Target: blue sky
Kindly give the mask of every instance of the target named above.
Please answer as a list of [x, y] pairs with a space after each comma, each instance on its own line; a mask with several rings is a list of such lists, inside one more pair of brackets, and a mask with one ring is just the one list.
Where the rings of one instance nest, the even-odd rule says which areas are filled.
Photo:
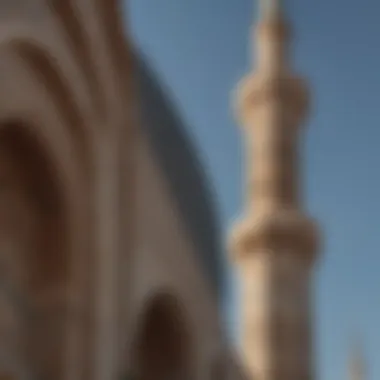
[[[321, 223], [324, 235], [324, 248], [315, 274], [316, 292], [316, 325], [318, 378], [325, 380], [346, 380], [346, 360], [353, 337], [360, 335], [369, 364], [370, 380], [380, 379], [380, 221], [380, 149], [380, 25], [379, 21], [380, 3], [376, 0], [355, 1], [351, 0], [285, 0], [287, 11], [293, 23], [295, 32], [294, 55], [294, 68], [309, 78], [313, 97], [312, 113], [305, 129], [303, 169], [306, 207]], [[129, 0], [128, 12], [136, 42], [151, 59], [162, 80], [168, 85], [191, 132], [217, 195], [221, 219], [226, 233], [241, 209], [242, 193], [242, 137], [233, 116], [231, 104], [231, 93], [237, 82], [249, 69], [252, 59], [249, 35], [252, 22], [255, 17], [255, 2], [251, 0]], [[237, 320], [237, 302], [230, 298], [228, 308], [231, 331], [235, 331]]]

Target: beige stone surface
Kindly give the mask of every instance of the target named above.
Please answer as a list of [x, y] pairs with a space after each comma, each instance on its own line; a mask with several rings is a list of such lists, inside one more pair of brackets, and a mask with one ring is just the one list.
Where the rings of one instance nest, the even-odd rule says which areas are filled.
[[131, 290], [130, 308], [131, 314], [127, 346], [128, 367], [133, 369], [133, 357], [136, 334], [139, 330], [138, 326], [148, 305], [163, 294], [174, 298], [180, 306], [181, 312], [185, 316], [184, 327], [190, 335], [188, 360], [191, 364], [189, 372], [183, 378], [206, 379], [212, 365], [221, 352], [226, 346], [218, 308], [205, 274], [194, 252], [194, 247], [184, 228], [183, 222], [175, 205], [171, 200], [168, 186], [146, 143], [142, 137], [138, 146], [138, 161], [137, 182], [138, 195], [137, 202], [137, 240], [135, 248], [136, 252], [133, 258], [132, 281], [134, 285]]
[[237, 113], [242, 124], [247, 153], [247, 195], [243, 218], [236, 225], [231, 234], [231, 253], [239, 271], [241, 282], [241, 295], [242, 355], [249, 379], [262, 380], [314, 379], [314, 372], [312, 309], [312, 269], [318, 251], [319, 237], [316, 223], [303, 211], [300, 185], [299, 164], [299, 136], [302, 131], [300, 127], [307, 113], [308, 101], [308, 91], [304, 81], [292, 73], [288, 52], [290, 34], [280, 6], [264, 11], [256, 29], [256, 70], [241, 81], [237, 91]]
[[[131, 69], [131, 54], [120, 17], [120, 4], [115, 0], [0, 0], [0, 278], [5, 280], [0, 287], [0, 375], [22, 380], [34, 376], [50, 379], [117, 380], [134, 364], [135, 346], [152, 301], [166, 293], [180, 305], [184, 329], [189, 335], [186, 362], [180, 375], [182, 379], [209, 379], [212, 369], [225, 357], [224, 379], [239, 379], [235, 361], [229, 353], [216, 304], [201, 266], [196, 260], [195, 249], [184, 228], [155, 161], [138, 132], [137, 104]], [[165, 336], [160, 336], [163, 346], [169, 350]], [[148, 346], [155, 348], [154, 335]], [[16, 351], [10, 346], [19, 340]], [[169, 320], [176, 319], [168, 310]], [[178, 344], [185, 340], [172, 338]]]

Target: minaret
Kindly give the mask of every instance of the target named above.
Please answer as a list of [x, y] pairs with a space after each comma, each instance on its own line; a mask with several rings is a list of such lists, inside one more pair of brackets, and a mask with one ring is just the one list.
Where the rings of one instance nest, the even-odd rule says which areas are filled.
[[237, 94], [238, 115], [243, 126], [246, 151], [247, 194], [243, 220], [234, 228], [231, 238], [231, 248], [233, 259], [238, 266], [241, 283], [241, 303], [242, 351], [247, 370], [252, 380], [313, 380], [312, 325], [312, 309], [311, 276], [318, 245], [318, 237], [316, 225], [302, 210], [299, 183], [298, 160], [298, 147], [301, 130], [300, 126], [307, 113], [308, 99], [307, 89], [302, 79], [292, 74], [288, 57], [290, 37], [290, 31], [279, 0], [261, 2], [260, 18], [255, 30], [256, 44], [256, 69], [241, 82]]

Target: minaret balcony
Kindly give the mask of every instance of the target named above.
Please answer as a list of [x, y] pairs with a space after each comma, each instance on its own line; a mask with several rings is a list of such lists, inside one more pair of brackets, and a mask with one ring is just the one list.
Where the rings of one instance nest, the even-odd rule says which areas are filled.
[[254, 217], [248, 217], [237, 224], [231, 236], [230, 242], [231, 246], [231, 251], [234, 257], [238, 261], [244, 257], [254, 255], [255, 253], [272, 252], [294, 252], [294, 254], [304, 256], [306, 261], [313, 261], [319, 246], [319, 235], [316, 223], [311, 219], [296, 211], [290, 210], [284, 210], [282, 211], [276, 211], [270, 214]]
[[264, 106], [271, 106], [274, 112], [280, 112], [286, 119], [288, 124], [298, 127], [306, 117], [309, 106], [309, 102], [308, 89], [304, 80], [301, 78], [282, 73], [281, 75], [262, 75], [258, 71], [256, 74], [248, 76], [242, 80], [237, 89], [237, 106], [238, 116], [245, 127], [250, 127], [253, 123], [265, 127], [262, 122], [259, 115]]

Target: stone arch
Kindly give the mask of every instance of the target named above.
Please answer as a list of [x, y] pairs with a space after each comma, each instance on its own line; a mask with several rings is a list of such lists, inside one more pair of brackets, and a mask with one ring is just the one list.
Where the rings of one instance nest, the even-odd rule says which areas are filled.
[[11, 368], [2, 368], [6, 373], [20, 379], [23, 373], [33, 374], [38, 378], [48, 378], [63, 379], [66, 342], [70, 257], [69, 251], [68, 222], [64, 195], [54, 166], [40, 142], [20, 124], [14, 123], [2, 124], [0, 131], [0, 297], [2, 309], [0, 314], [1, 348], [10, 356]]
[[34, 42], [21, 38], [13, 38], [4, 45], [15, 53], [22, 63], [28, 67], [35, 76], [35, 79], [47, 89], [50, 95], [54, 99], [54, 103], [58, 110], [60, 115], [69, 129], [75, 149], [75, 153], [81, 154], [80, 161], [84, 166], [89, 165], [87, 156], [86, 155], [89, 151], [90, 146], [88, 142], [89, 130], [83, 117], [81, 111], [75, 101], [68, 84], [58, 64], [54, 58], [46, 49]]
[[75, 8], [75, 6], [71, 0], [50, 0], [49, 5], [57, 19], [60, 27], [67, 38], [69, 46], [74, 54], [73, 59], [78, 62], [83, 76], [86, 80], [95, 111], [100, 113], [101, 117], [106, 113], [104, 108], [106, 104], [99, 79], [97, 75], [89, 47], [88, 41], [90, 37], [83, 26], [81, 25], [79, 12]]
[[184, 311], [178, 299], [170, 293], [164, 292], [160, 292], [151, 297], [146, 303], [138, 321], [138, 326], [132, 346], [131, 367], [130, 371], [132, 376], [142, 380], [187, 379], [191, 378], [191, 369], [192, 345], [190, 332]]
[[121, 89], [126, 96], [130, 99], [130, 91], [129, 89], [131, 80], [130, 75], [131, 69], [132, 71], [133, 60], [131, 52], [128, 48], [128, 43], [124, 31], [122, 20], [120, 14], [123, 12], [120, 0], [96, 0], [101, 18], [105, 27], [104, 30], [107, 43], [109, 47], [109, 51], [112, 62], [123, 82], [122, 84], [124, 88]]

